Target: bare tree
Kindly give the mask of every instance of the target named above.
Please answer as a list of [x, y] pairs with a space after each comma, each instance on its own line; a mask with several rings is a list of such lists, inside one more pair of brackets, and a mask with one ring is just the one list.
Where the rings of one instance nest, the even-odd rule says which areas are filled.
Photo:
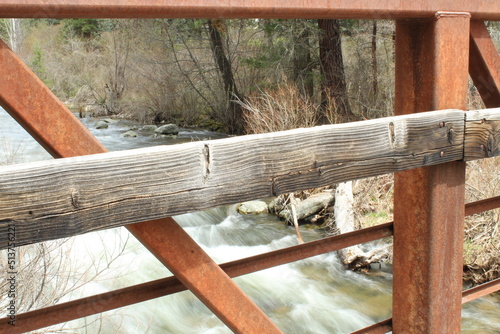
[[8, 38], [10, 48], [17, 54], [19, 54], [21, 48], [23, 36], [21, 25], [21, 19], [4, 19], [3, 22]]
[[226, 27], [224, 20], [208, 20], [207, 23], [210, 39], [212, 52], [216, 63], [224, 84], [224, 90], [227, 95], [228, 103], [228, 108], [229, 114], [227, 118], [228, 131], [232, 134], [243, 134], [244, 130], [243, 110], [238, 101], [243, 101], [244, 97], [238, 91], [231, 64], [225, 50], [222, 35], [225, 31]]
[[331, 19], [318, 19], [318, 26], [320, 31], [319, 46], [321, 68], [323, 73], [322, 92], [322, 114], [319, 119], [320, 123], [327, 123], [329, 118], [337, 123], [352, 121], [355, 119], [354, 115], [351, 110], [348, 97], [342, 53], [342, 47], [339, 21]]

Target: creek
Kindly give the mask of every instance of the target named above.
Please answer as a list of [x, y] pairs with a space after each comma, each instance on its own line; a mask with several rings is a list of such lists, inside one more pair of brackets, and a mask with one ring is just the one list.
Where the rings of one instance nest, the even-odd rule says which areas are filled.
[[[392, 274], [390, 265], [377, 266], [367, 274], [357, 273], [345, 270], [335, 254], [331, 253], [243, 276], [234, 280], [271, 318], [287, 334], [318, 334], [347, 333], [391, 317]], [[63, 297], [61, 302], [141, 283], [172, 275], [123, 228], [90, 233], [72, 238], [64, 244], [68, 250], [66, 261], [73, 263], [73, 270], [80, 271], [74, 280], [79, 282], [99, 272], [98, 277]], [[222, 263], [298, 244], [294, 229], [286, 226], [273, 215], [239, 215], [233, 205], [174, 217], [217, 263]], [[62, 332], [81, 333], [134, 333], [213, 334], [232, 333], [229, 329], [188, 291], [168, 296], [64, 324]], [[107, 129], [94, 129], [97, 119], [87, 118], [81, 120], [100, 141], [111, 151], [158, 145], [167, 145], [202, 139], [215, 139], [223, 137], [219, 134], [201, 130], [182, 129], [176, 138], [153, 138], [151, 132], [141, 130], [140, 126], [129, 121], [121, 120], [111, 123]], [[0, 107], [0, 164], [21, 163], [52, 158]], [[463, 305], [462, 333], [500, 333], [500, 298], [489, 296]], [[305, 241], [312, 241], [325, 236], [323, 232], [300, 227]], [[138, 127], [138, 138], [125, 138], [120, 136], [134, 126]]]

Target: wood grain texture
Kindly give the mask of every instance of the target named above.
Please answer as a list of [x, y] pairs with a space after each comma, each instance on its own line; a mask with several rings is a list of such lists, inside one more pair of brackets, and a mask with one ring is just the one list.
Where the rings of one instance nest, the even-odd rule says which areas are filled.
[[[351, 123], [293, 130], [269, 134], [244, 136], [226, 139], [101, 154], [10, 166], [0, 168], [0, 232], [6, 235], [8, 226], [16, 227], [16, 246], [80, 234], [95, 230], [113, 227], [191, 212], [294, 191], [329, 185], [344, 181], [463, 159], [464, 111], [446, 110]], [[6, 248], [8, 238], [0, 238], [0, 248]]]
[[481, 159], [500, 155], [500, 108], [491, 109], [478, 111], [471, 111], [466, 113], [466, 126], [464, 154], [464, 159], [467, 161]]

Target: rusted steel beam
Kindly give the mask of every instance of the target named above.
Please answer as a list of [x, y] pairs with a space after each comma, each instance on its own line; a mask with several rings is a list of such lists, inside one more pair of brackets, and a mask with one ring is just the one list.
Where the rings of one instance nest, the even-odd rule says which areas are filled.
[[[393, 325], [394, 333], [460, 333], [464, 215], [465, 162], [453, 162], [432, 167], [425, 167], [395, 174], [394, 212]], [[395, 108], [398, 115], [437, 109], [455, 108], [464, 110], [466, 106], [468, 83], [469, 28], [470, 16], [464, 13], [437, 13], [434, 20], [398, 21], [396, 27], [396, 95]]]
[[470, 35], [470, 58], [469, 69], [470, 75], [484, 102], [488, 108], [500, 107], [500, 56], [483, 21], [472, 21]]
[[[53, 156], [57, 158], [83, 155], [106, 152], [104, 147], [97, 139], [89, 140], [85, 138], [94, 138], [90, 132], [43, 83], [9, 48], [4, 42], [0, 39], [0, 105], [20, 124]], [[75, 140], [68, 140], [68, 138], [75, 138]]]
[[[187, 287], [236, 333], [281, 333], [275, 325], [243, 292], [197, 244], [193, 239], [189, 237], [173, 219], [168, 218], [132, 225], [127, 227], [170, 271], [177, 275], [182, 283]], [[56, 158], [105, 152], [106, 150], [99, 142], [50, 91], [4, 43], [0, 40], [0, 104], [44, 147]]]
[[391, 318], [380, 322], [364, 328], [350, 333], [353, 334], [382, 334], [390, 332], [392, 329], [392, 318]]
[[0, 334], [20, 334], [73, 320], [141, 302], [182, 291], [186, 291], [186, 287], [176, 278], [174, 276], [157, 280], [121, 289], [87, 297], [20, 314], [16, 314], [16, 326], [13, 326], [8, 323], [11, 318], [4, 318], [0, 319]]
[[422, 0], [418, 1], [374, 0], [367, 1], [335, 0], [328, 1], [316, 0], [301, 1], [297, 0], [290, 0], [285, 2], [278, 0], [237, 0], [229, 1], [207, 0], [108, 0], [104, 1], [96, 0], [34, 0], [30, 1], [10, 0], [3, 0], [0, 5], [0, 17], [9, 18], [47, 17], [54, 18], [79, 18], [83, 17], [104, 18], [310, 18], [329, 18], [390, 19], [432, 17], [439, 10], [469, 12], [475, 20], [500, 20], [500, 5], [498, 1], [492, 0]]
[[495, 209], [500, 208], [500, 196], [495, 196], [497, 197], [494, 197], [466, 204], [465, 207], [465, 215], [468, 216]]
[[471, 301], [485, 296], [495, 292], [500, 291], [500, 278], [494, 280], [480, 285], [467, 290], [463, 292], [462, 297], [462, 303], [466, 303]]
[[243, 292], [227, 275], [191, 238], [171, 217], [165, 219], [145, 222], [128, 226], [129, 231], [140, 241], [190, 290], [235, 333], [282, 333], [278, 328]]
[[[183, 284], [175, 277], [169, 277], [109, 292], [80, 299], [17, 315], [15, 328], [8, 324], [9, 318], [0, 319], [0, 333], [16, 334], [38, 329], [64, 322], [126, 306], [186, 290]], [[223, 264], [221, 266], [228, 276], [235, 277], [296, 261], [363, 243], [391, 236], [393, 232], [393, 222], [373, 227], [298, 245]]]

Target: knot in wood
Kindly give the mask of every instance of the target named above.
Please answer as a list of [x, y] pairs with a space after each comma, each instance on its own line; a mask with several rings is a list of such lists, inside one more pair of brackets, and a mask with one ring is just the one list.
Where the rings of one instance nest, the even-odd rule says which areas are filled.
[[71, 192], [70, 196], [71, 204], [75, 209], [78, 208], [79, 208], [79, 193], [77, 189], [72, 189]]

